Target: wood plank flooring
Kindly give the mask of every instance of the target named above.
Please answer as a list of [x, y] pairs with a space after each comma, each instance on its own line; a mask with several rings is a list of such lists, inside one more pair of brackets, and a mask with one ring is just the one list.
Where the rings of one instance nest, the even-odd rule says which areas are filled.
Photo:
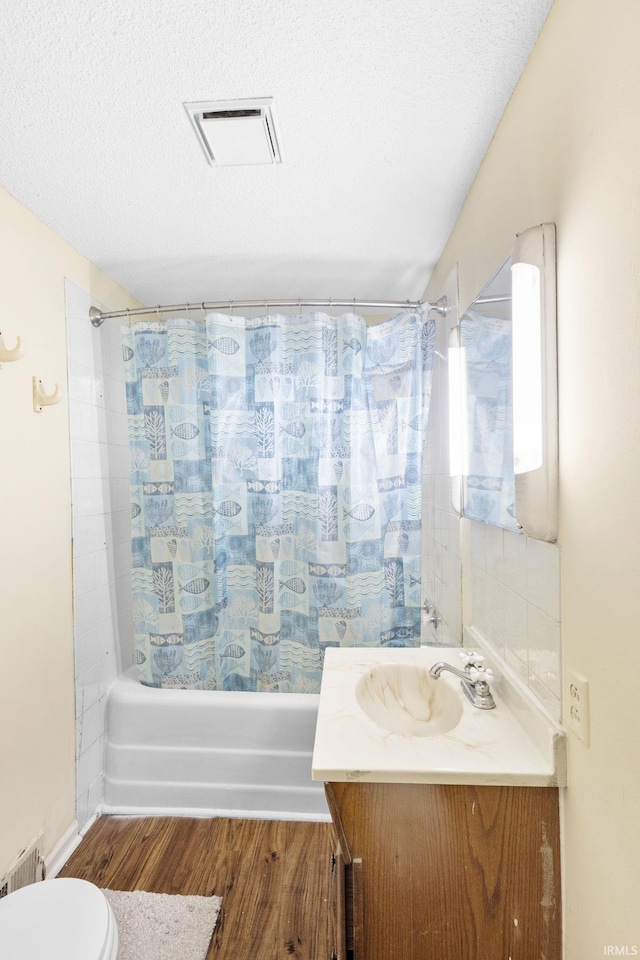
[[334, 919], [330, 917], [331, 895], [331, 854], [335, 844], [332, 824], [322, 823], [186, 818], [128, 818], [105, 816], [97, 820], [58, 876], [84, 878], [103, 888], [189, 895], [217, 895], [223, 897], [222, 907], [206, 960], [329, 960], [333, 949]]

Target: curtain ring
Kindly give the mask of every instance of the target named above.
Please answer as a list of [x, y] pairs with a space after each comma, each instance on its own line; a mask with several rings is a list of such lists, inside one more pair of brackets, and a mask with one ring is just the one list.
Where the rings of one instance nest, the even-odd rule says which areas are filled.
[[130, 309], [129, 307], [126, 307], [126, 310], [127, 322], [129, 325], [131, 324]]
[[201, 308], [203, 315], [203, 319], [205, 315], [206, 314], [204, 301], [201, 301]]
[[188, 301], [186, 305], [187, 318], [190, 322], [190, 304]]
[[298, 298], [298, 306], [299, 316], [301, 316], [301, 298]]

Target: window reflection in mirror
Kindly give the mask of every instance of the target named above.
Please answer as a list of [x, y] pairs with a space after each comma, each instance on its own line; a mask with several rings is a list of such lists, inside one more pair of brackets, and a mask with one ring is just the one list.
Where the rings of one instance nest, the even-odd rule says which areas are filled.
[[510, 259], [508, 259], [484, 288], [460, 320], [459, 341], [463, 351], [462, 388], [464, 425], [463, 442], [467, 449], [463, 451], [464, 473], [462, 480], [462, 516], [515, 531], [520, 529], [515, 517], [515, 485], [513, 459], [513, 416]]

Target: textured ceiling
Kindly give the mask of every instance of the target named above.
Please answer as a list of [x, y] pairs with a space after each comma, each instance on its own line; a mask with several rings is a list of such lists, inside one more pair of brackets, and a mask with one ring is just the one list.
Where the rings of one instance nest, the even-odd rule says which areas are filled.
[[[413, 298], [421, 295], [553, 0], [135, 0], [0, 0], [0, 184], [140, 300], [151, 304], [216, 299], [303, 297]], [[213, 168], [206, 163], [182, 102], [273, 96], [284, 157], [283, 165]]]

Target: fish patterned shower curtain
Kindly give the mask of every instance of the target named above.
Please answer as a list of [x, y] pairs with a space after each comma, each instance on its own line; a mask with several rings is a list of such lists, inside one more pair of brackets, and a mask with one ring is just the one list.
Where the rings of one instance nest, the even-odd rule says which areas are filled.
[[324, 650], [329, 646], [418, 645], [420, 639], [422, 450], [428, 413], [435, 329], [417, 313], [404, 313], [372, 327], [354, 313], [336, 317], [316, 314], [243, 318], [212, 313], [204, 322], [183, 319], [123, 326], [131, 459], [133, 616], [139, 677], [144, 684], [165, 688], [319, 692]]

